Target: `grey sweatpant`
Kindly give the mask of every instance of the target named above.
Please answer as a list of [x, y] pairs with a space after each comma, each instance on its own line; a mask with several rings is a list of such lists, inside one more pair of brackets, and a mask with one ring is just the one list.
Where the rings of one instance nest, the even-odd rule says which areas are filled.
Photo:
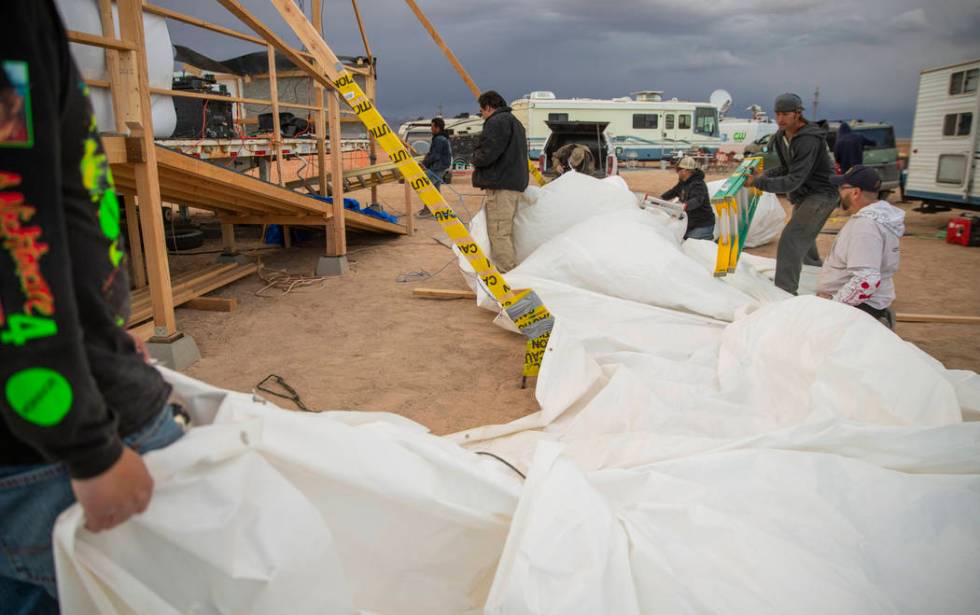
[[795, 295], [797, 292], [803, 264], [821, 266], [822, 262], [816, 244], [816, 239], [824, 224], [838, 204], [839, 198], [835, 195], [816, 194], [808, 196], [801, 202], [793, 207], [791, 218], [784, 229], [778, 242], [775, 286]]

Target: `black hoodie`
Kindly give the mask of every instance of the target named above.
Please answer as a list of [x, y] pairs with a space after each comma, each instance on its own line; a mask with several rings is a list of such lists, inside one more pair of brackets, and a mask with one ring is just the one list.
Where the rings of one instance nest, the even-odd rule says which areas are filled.
[[755, 187], [767, 192], [782, 194], [787, 194], [791, 203], [798, 204], [810, 195], [821, 194], [833, 198], [837, 198], [837, 191], [829, 181], [834, 168], [826, 140], [828, 130], [823, 122], [817, 123], [807, 121], [788, 143], [783, 130], [777, 131], [770, 140], [769, 147], [775, 149], [780, 161], [780, 166], [765, 170], [764, 175], [756, 179]]
[[97, 476], [113, 465], [122, 453], [121, 438], [137, 430], [160, 412], [170, 391], [158, 372], [143, 361], [123, 327], [129, 312], [129, 292], [117, 197], [84, 85], [70, 56], [66, 35], [51, 1], [22, 1], [6, 3], [0, 27], [0, 70], [6, 70], [27, 111], [19, 121], [25, 126], [17, 140], [0, 135], [0, 468], [63, 461], [73, 479]]
[[486, 121], [471, 159], [475, 168], [472, 177], [473, 187], [496, 190], [509, 190], [523, 192], [529, 184], [528, 163], [528, 152], [526, 134], [523, 125], [512, 115], [510, 106], [497, 109]]
[[688, 218], [688, 230], [704, 227], [714, 227], [715, 219], [703, 171], [699, 169], [695, 169], [690, 177], [685, 181], [680, 182], [660, 197], [665, 200], [677, 198], [686, 205], [686, 210]]

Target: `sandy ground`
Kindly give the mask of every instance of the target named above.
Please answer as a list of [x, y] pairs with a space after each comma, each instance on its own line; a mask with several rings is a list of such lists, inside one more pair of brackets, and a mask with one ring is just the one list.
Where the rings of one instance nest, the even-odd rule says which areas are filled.
[[[325, 281], [321, 288], [309, 288], [270, 298], [255, 295], [265, 284], [254, 275], [216, 292], [215, 296], [236, 297], [239, 305], [231, 314], [177, 309], [178, 328], [195, 338], [204, 357], [186, 373], [222, 387], [248, 392], [269, 373], [283, 376], [310, 408], [391, 411], [411, 418], [442, 434], [481, 425], [508, 421], [537, 410], [532, 386], [521, 390], [522, 338], [492, 325], [492, 315], [468, 300], [438, 301], [413, 298], [413, 287], [465, 289], [450, 250], [433, 240], [442, 233], [435, 221], [419, 219], [415, 236], [399, 238], [357, 233], [349, 236], [350, 275]], [[950, 245], [934, 237], [953, 214], [926, 215], [909, 212], [909, 236], [903, 240], [896, 309], [900, 312], [980, 315], [980, 250]], [[897, 332], [952, 368], [980, 369], [980, 325], [899, 324]], [[288, 250], [261, 252], [264, 265], [299, 275], [311, 275], [317, 255], [322, 253], [323, 237], [314, 237]], [[634, 190], [658, 192], [670, 187], [676, 176], [667, 170], [626, 171], [623, 176]], [[466, 178], [458, 178], [452, 187], [464, 193], [460, 215], [465, 220], [480, 207], [481, 197]], [[403, 186], [382, 186], [379, 199], [389, 211], [403, 212]], [[210, 263], [213, 255], [172, 257], [172, 270], [180, 271]], [[429, 280], [400, 282], [398, 277], [422, 271], [434, 274]], [[819, 237], [820, 253], [825, 254], [835, 237], [829, 233]], [[752, 252], [774, 257], [775, 243]], [[254, 235], [241, 241], [244, 247], [259, 247]], [[842, 226], [844, 218], [832, 218], [827, 230]], [[351, 195], [365, 202], [367, 193]], [[291, 408], [293, 404], [281, 399], [278, 404]], [[455, 206], [459, 199], [448, 192]], [[217, 240], [205, 248], [218, 248]], [[915, 204], [901, 204], [907, 211]]]

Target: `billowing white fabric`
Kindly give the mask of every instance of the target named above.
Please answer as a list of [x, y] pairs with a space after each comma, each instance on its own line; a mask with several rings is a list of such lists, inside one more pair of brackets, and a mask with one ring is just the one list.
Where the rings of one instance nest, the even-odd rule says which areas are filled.
[[[55, 532], [60, 590], [68, 612], [144, 613], [295, 612], [561, 614], [732, 613], [975, 613], [980, 595], [980, 421], [980, 375], [950, 370], [861, 311], [821, 299], [767, 290], [767, 259], [744, 258], [734, 276], [712, 278], [711, 242], [677, 240], [667, 216], [638, 209], [597, 215], [557, 231], [506, 277], [513, 286], [534, 288], [557, 319], [534, 392], [541, 410], [505, 425], [488, 425], [439, 439], [406, 419], [380, 413], [330, 412], [319, 416], [291, 412], [166, 371], [199, 425], [180, 443], [146, 457], [159, 487], [148, 512], [101, 536], [85, 532], [77, 506], [63, 514]], [[524, 484], [500, 459], [528, 475]]]

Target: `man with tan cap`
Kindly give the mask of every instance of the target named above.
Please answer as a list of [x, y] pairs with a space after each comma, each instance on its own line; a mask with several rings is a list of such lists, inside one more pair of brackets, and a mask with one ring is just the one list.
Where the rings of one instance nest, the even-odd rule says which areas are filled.
[[714, 236], [715, 219], [703, 171], [697, 168], [696, 162], [690, 157], [682, 157], [677, 166], [677, 171], [679, 182], [671, 189], [661, 195], [661, 199], [668, 200], [677, 198], [684, 204], [688, 219], [688, 224], [684, 239], [697, 239], [712, 240]]

